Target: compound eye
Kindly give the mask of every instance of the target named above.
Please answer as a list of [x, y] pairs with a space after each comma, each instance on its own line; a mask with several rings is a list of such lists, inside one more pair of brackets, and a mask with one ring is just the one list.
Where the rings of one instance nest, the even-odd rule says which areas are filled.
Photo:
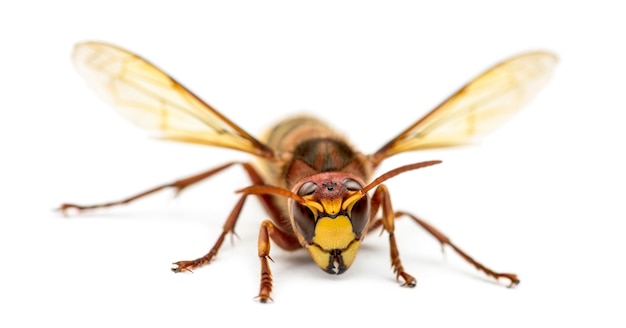
[[313, 194], [317, 188], [317, 185], [314, 183], [310, 181], [307, 182], [306, 182], [299, 188], [298, 192], [297, 192], [299, 196], [304, 196]]
[[361, 236], [365, 228], [369, 221], [370, 207], [369, 199], [366, 197], [364, 197], [359, 200], [356, 203], [352, 208], [350, 217], [351, 219], [354, 233], [358, 236]]
[[304, 239], [309, 243], [310, 243], [314, 235], [315, 231], [316, 218], [314, 213], [306, 206], [296, 202], [292, 200], [291, 203], [292, 214], [297, 230]]
[[359, 183], [355, 180], [350, 178], [346, 178], [343, 182], [344, 187], [349, 190], [351, 191], [355, 191], [362, 190], [363, 188], [360, 183]]

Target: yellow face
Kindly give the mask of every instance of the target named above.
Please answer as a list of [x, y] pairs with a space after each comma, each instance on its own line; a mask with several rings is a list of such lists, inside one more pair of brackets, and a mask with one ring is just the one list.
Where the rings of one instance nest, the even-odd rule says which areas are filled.
[[307, 201], [305, 205], [292, 201], [290, 205], [290, 210], [292, 214], [292, 226], [301, 243], [308, 251], [314, 261], [325, 271], [332, 274], [339, 274], [345, 272], [354, 261], [369, 220], [369, 200], [367, 196], [359, 193], [362, 188], [362, 184], [344, 174], [336, 173], [323, 173], [312, 177], [307, 181], [296, 186], [297, 193]]

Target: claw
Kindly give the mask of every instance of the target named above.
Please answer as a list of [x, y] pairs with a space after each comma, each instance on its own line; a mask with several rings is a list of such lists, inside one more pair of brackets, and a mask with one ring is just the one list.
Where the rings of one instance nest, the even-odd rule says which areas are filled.
[[511, 283], [506, 287], [508, 288], [515, 288], [521, 281], [518, 279], [511, 279]]
[[509, 280], [510, 282], [507, 288], [513, 288], [520, 284], [520, 279], [518, 279], [518, 278], [516, 274], [508, 273], [495, 273], [492, 275], [497, 281], [501, 278], [505, 278]]
[[259, 302], [263, 304], [273, 303], [274, 301], [271, 297], [262, 295], [261, 295], [254, 297], [254, 300]]
[[185, 261], [180, 261], [182, 262], [176, 262], [172, 264], [176, 266], [176, 267], [171, 268], [171, 271], [175, 273], [188, 272], [193, 273], [193, 272], [189, 267], [193, 266], [188, 263], [185, 263]]
[[84, 207], [79, 205], [68, 203], [62, 203], [58, 208], [54, 209], [55, 211], [59, 212], [65, 217], [69, 216], [68, 211], [75, 211], [76, 213], [80, 213], [84, 208]]
[[407, 287], [412, 288], [416, 286], [418, 284], [417, 283], [416, 279], [412, 276], [405, 272], [400, 272], [399, 274], [398, 272], [396, 279], [399, 280], [400, 280], [400, 276], [404, 281], [404, 283], [400, 286], [403, 287]]
[[406, 287], [413, 288], [417, 285], [417, 281], [415, 280], [413, 280], [409, 282], [405, 282], [405, 283], [400, 286], [402, 287]]

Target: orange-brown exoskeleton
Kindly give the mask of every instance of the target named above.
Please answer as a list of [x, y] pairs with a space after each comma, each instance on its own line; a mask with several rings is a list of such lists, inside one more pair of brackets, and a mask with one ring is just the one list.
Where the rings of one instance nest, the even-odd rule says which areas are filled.
[[368, 155], [355, 150], [345, 137], [315, 117], [297, 116], [281, 121], [260, 140], [253, 137], [169, 76], [139, 56], [117, 47], [103, 43], [87, 42], [76, 45], [74, 59], [78, 70], [98, 93], [111, 103], [125, 117], [140, 127], [156, 132], [163, 139], [235, 149], [255, 155], [259, 161], [249, 163], [231, 162], [199, 174], [151, 189], [120, 201], [88, 206], [62, 204], [60, 209], [63, 213], [71, 209], [79, 211], [127, 203], [166, 188], [173, 188], [178, 192], [233, 165], [242, 165], [252, 182], [251, 186], [239, 190], [241, 197], [232, 210], [216, 243], [206, 255], [194, 260], [174, 262], [173, 272], [188, 271], [211, 262], [217, 254], [227, 234], [232, 233], [246, 198], [253, 194], [259, 197], [271, 219], [261, 222], [258, 243], [258, 254], [261, 264], [261, 279], [258, 299], [263, 302], [271, 300], [272, 278], [268, 261], [270, 257], [270, 241], [286, 250], [306, 249], [315, 263], [323, 270], [332, 274], [341, 274], [351, 266], [366, 234], [380, 226], [389, 234], [391, 261], [396, 277], [404, 286], [415, 287], [416, 279], [406, 272], [400, 258], [394, 234], [394, 219], [403, 216], [409, 217], [436, 238], [443, 246], [447, 245], [479, 270], [496, 279], [507, 279], [510, 287], [519, 284], [518, 275], [493, 271], [473, 259], [432, 226], [413, 214], [393, 210], [389, 189], [382, 182], [400, 173], [440, 163], [440, 161], [430, 161], [402, 166], [372, 179], [372, 174], [383, 160], [398, 153], [422, 149], [463, 145], [477, 140], [513, 115], [548, 79], [557, 61], [555, 55], [544, 52], [532, 52], [513, 57], [494, 66], [466, 85], [425, 116], [411, 125], [375, 152]]

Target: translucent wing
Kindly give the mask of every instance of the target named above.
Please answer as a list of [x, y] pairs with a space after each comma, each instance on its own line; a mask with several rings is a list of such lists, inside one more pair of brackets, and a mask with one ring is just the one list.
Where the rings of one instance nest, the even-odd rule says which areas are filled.
[[501, 125], [520, 109], [547, 81], [557, 61], [556, 55], [543, 52], [533, 52], [511, 58], [491, 68], [466, 85], [424, 117], [416, 122], [385, 145], [371, 156], [372, 161], [377, 165], [384, 159], [395, 154], [406, 151], [462, 145], [477, 141], [488, 132]]
[[76, 45], [73, 58], [78, 70], [96, 92], [115, 107], [120, 114], [139, 127], [155, 132], [163, 139], [232, 148], [264, 157], [273, 157], [273, 151], [261, 143], [196, 96], [172, 78], [147, 61], [136, 55], [120, 48], [108, 44], [93, 42], [87, 42]]

